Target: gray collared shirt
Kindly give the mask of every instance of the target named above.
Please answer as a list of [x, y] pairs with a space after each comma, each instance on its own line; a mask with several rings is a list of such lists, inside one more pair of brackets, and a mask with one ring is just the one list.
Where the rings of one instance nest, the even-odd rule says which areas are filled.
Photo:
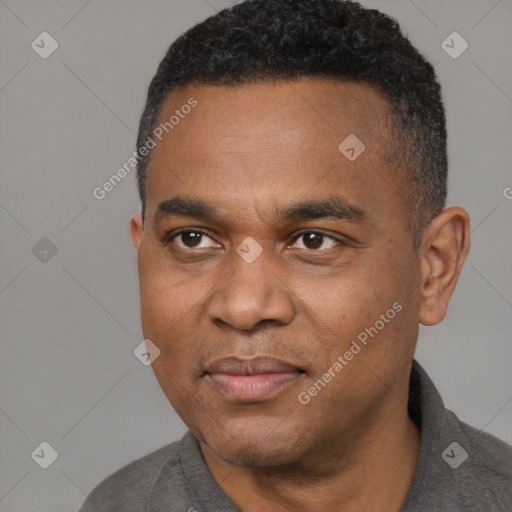
[[[417, 362], [413, 361], [410, 383], [409, 414], [421, 431], [420, 454], [413, 482], [401, 512], [512, 512], [512, 447], [490, 435], [479, 431], [461, 422], [454, 413], [445, 408], [441, 398], [430, 378]], [[240, 512], [218, 485], [207, 468], [196, 439], [188, 431], [180, 441], [166, 446], [125, 466], [99, 484], [88, 497], [79, 512]]]

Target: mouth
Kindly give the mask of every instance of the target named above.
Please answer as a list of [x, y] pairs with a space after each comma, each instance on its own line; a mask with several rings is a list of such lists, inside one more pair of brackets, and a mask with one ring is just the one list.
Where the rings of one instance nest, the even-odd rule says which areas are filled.
[[250, 359], [242, 359], [235, 357], [228, 357], [214, 362], [208, 366], [205, 375], [206, 380], [225, 397], [236, 402], [256, 402], [269, 399], [298, 380], [305, 372], [293, 365], [278, 359], [267, 357], [257, 357]]

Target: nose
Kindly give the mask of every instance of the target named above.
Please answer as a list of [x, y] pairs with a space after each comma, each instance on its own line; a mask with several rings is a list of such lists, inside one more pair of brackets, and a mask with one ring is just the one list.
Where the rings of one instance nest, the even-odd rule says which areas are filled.
[[210, 321], [227, 325], [233, 328], [248, 331], [255, 329], [260, 322], [274, 322], [279, 325], [286, 325], [292, 322], [295, 313], [292, 298], [292, 292], [286, 285], [282, 276], [278, 275], [278, 270], [273, 268], [269, 259], [264, 252], [257, 260], [251, 263], [246, 262], [236, 254], [233, 255], [230, 270], [226, 276], [213, 290], [208, 306], [208, 314]]

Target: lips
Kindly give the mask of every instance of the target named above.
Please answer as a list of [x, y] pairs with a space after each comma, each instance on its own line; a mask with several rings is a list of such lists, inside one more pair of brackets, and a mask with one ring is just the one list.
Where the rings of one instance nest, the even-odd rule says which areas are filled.
[[268, 357], [258, 357], [250, 359], [242, 359], [235, 357], [220, 359], [207, 366], [205, 377], [213, 386], [217, 390], [227, 398], [237, 402], [256, 402], [270, 398], [299, 379], [304, 372], [295, 366], [282, 360]]

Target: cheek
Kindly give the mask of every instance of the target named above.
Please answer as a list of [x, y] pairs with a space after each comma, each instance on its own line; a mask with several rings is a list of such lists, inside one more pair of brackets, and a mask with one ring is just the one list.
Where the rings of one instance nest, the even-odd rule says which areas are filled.
[[299, 307], [304, 314], [312, 334], [318, 341], [319, 356], [317, 361], [315, 374], [316, 378], [334, 364], [339, 356], [344, 357], [347, 353], [347, 369], [352, 368], [357, 374], [370, 372], [372, 367], [385, 369], [400, 363], [404, 355], [408, 357], [417, 335], [417, 326], [414, 322], [414, 306], [408, 297], [410, 286], [403, 279], [403, 263], [395, 262], [391, 263], [368, 252], [351, 265], [322, 280], [311, 280], [307, 282], [296, 282], [296, 295], [304, 307]]
[[290, 286], [294, 291], [302, 313], [307, 316], [311, 325], [328, 345], [333, 345], [338, 348], [352, 337], [357, 334], [358, 330], [365, 327], [384, 308], [384, 312], [392, 304], [376, 288], [375, 280], [366, 267], [356, 262], [341, 269], [322, 279], [312, 279], [305, 281], [299, 279]]
[[167, 330], [174, 329], [182, 318], [190, 311], [198, 300], [197, 293], [197, 287], [191, 282], [186, 280], [169, 265], [164, 255], [155, 251], [146, 251], [140, 256], [139, 265], [140, 293], [142, 325], [145, 335], [161, 336]]
[[197, 360], [199, 336], [197, 336], [197, 326], [191, 325], [197, 316], [201, 303], [197, 288], [194, 284], [182, 279], [159, 261], [149, 258], [142, 262], [139, 269], [140, 277], [141, 320], [144, 337], [151, 340], [160, 350], [160, 355], [154, 362], [152, 366], [157, 378], [168, 397], [182, 395], [184, 386], [188, 386], [191, 380], [190, 376], [194, 369], [192, 364]]
[[180, 364], [180, 360], [176, 358], [172, 355], [173, 351], [168, 351], [166, 355], [163, 351], [159, 358], [153, 363], [152, 368], [159, 385], [170, 404], [183, 421], [188, 425], [193, 425], [197, 423], [197, 415], [199, 417], [211, 414], [206, 404], [200, 399], [194, 380], [191, 380], [189, 374], [185, 372], [186, 362]]

